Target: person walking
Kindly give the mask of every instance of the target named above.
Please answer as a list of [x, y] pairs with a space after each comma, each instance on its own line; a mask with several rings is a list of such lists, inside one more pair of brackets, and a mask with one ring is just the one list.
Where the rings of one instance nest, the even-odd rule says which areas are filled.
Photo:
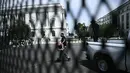
[[65, 33], [61, 33], [61, 39], [59, 45], [58, 49], [59, 48], [58, 50], [60, 51], [59, 56], [60, 57], [56, 60], [59, 61], [64, 60], [68, 60], [69, 62], [70, 58], [69, 55], [68, 57], [66, 50], [67, 52], [67, 45], [66, 38], [64, 34]]

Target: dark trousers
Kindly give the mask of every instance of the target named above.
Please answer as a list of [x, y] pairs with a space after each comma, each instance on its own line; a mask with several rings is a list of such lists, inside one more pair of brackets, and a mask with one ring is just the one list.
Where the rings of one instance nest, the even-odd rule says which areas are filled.
[[65, 47], [65, 49], [60, 51], [59, 55], [59, 59], [64, 59], [68, 58], [67, 54], [65, 50], [67, 49]]

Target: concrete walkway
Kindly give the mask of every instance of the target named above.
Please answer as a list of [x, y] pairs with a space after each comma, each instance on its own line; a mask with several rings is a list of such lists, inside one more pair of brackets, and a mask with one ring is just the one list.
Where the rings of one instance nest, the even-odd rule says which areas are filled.
[[[81, 43], [81, 41], [71, 41], [71, 43]], [[47, 43], [51, 44], [55, 44], [57, 42], [51, 41]], [[42, 42], [40, 43], [42, 44], [46, 44], [46, 42], [44, 41]], [[37, 42], [33, 42], [33, 44], [39, 44]]]

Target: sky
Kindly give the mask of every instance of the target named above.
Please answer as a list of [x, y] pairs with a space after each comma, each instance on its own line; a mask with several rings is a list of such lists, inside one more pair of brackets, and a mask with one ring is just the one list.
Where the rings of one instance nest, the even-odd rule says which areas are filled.
[[[79, 17], [77, 16], [79, 11], [80, 11], [81, 5], [81, 1], [83, 0], [69, 0], [70, 2], [70, 8], [72, 12], [74, 15], [74, 17], [78, 18], [78, 22], [85, 23], [86, 26], [89, 26], [90, 24], [91, 19], [89, 15], [91, 15], [89, 14], [87, 13], [85, 9], [82, 9]], [[91, 14], [92, 15], [96, 15], [95, 14], [97, 9], [98, 10], [100, 11], [96, 14], [97, 15], [96, 18], [97, 19], [105, 15], [111, 11], [107, 8], [106, 4], [102, 3], [103, 4], [99, 4], [101, 5], [100, 8], [97, 8], [99, 3], [100, 3], [100, 0], [85, 0], [86, 6], [89, 10]], [[110, 6], [111, 10], [115, 9], [116, 8], [120, 5], [120, 1], [122, 0], [106, 0], [107, 2]], [[72, 31], [74, 26], [74, 21], [73, 23], [74, 18], [72, 17], [70, 13], [67, 13], [67, 18], [66, 19], [69, 26], [70, 32]], [[66, 5], [65, 0], [60, 0], [60, 2], [65, 8], [66, 10]]]
[[[105, 15], [110, 12], [110, 11], [106, 5], [107, 4], [101, 3], [103, 4], [99, 4], [101, 5], [100, 8], [97, 8], [99, 3], [100, 3], [100, 0], [85, 0], [86, 6], [90, 12], [90, 14], [88, 14], [88, 12], [84, 9], [82, 9], [80, 10], [81, 2], [83, 0], [41, 0], [42, 5], [43, 4], [52, 3], [61, 3], [61, 4], [66, 10], [66, 2], [69, 1], [70, 3], [70, 9], [74, 16], [73, 18], [72, 15], [69, 13], [67, 13], [66, 21], [68, 24], [70, 33], [73, 29], [74, 25], [74, 18], [78, 18], [78, 22], [83, 23], [85, 23], [86, 26], [89, 26], [90, 24], [91, 19], [89, 15], [92, 14], [90, 15], [95, 15], [97, 9], [98, 10], [100, 11], [96, 14], [96, 19], [97, 19]], [[112, 10], [116, 8], [120, 5], [121, 2], [122, 4], [121, 0], [106, 0], [109, 5], [111, 9]], [[15, 2], [15, 4], [19, 4], [19, 3], [23, 2], [23, 4], [27, 3], [25, 2], [28, 1], [28, 4], [31, 5], [33, 0], [18, 0], [20, 2]], [[39, 4], [40, 2], [40, 0], [34, 0], [34, 4]], [[82, 12], [78, 14], [80, 14], [80, 16], [77, 16], [79, 11], [80, 11]], [[16, 1], [17, 1], [17, 0], [13, 0]], [[127, 0], [122, 0], [125, 1]]]

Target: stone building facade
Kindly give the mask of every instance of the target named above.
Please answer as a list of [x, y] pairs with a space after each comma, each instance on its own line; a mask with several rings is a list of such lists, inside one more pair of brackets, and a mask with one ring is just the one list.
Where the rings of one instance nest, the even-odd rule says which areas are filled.
[[124, 3], [115, 9], [104, 16], [96, 20], [99, 25], [106, 24], [110, 24], [117, 25], [119, 30], [118, 31], [122, 30], [124, 33], [128, 34], [128, 30], [130, 30], [130, 1], [128, 0], [128, 1]]
[[[58, 38], [60, 37], [60, 33], [62, 32], [66, 34], [64, 35], [67, 35], [68, 29], [68, 24], [66, 22], [66, 17], [65, 10], [61, 4], [59, 3], [50, 3], [52, 4], [36, 5], [33, 6], [29, 5], [31, 6], [27, 6], [17, 7], [11, 8], [4, 10], [4, 8], [2, 9], [0, 13], [1, 15], [1, 21], [3, 16], [5, 18], [9, 18], [9, 20], [7, 20], [7, 23], [10, 24], [11, 15], [12, 17], [13, 15], [16, 19], [19, 18], [20, 18], [27, 24], [31, 27], [31, 31], [33, 31], [34, 29], [32, 25], [33, 24], [35, 25], [35, 33], [36, 33], [34, 37], [33, 37], [34, 39], [41, 38], [42, 38], [41, 34], [40, 31], [41, 33], [41, 28], [43, 28], [44, 33], [45, 31], [45, 36], [43, 37], [48, 38], [51, 40], [55, 40], [53, 39]], [[22, 16], [21, 16], [18, 14], [22, 14]], [[61, 27], [63, 27], [62, 29], [61, 31]], [[3, 26], [5, 25], [0, 25]], [[42, 25], [44, 26], [41, 26]]]

